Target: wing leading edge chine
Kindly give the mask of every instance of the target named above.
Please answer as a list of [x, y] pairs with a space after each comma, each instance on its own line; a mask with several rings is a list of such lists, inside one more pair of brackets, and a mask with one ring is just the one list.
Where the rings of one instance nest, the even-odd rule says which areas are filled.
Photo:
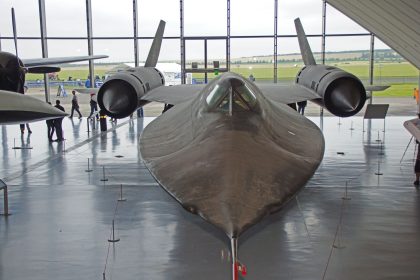
[[158, 87], [150, 91], [142, 97], [142, 100], [152, 101], [156, 102], [160, 102], [174, 105], [182, 103], [190, 100], [199, 94], [206, 85], [205, 84], [193, 85], [188, 84], [184, 85], [164, 86]]
[[84, 56], [64, 57], [48, 58], [26, 59], [22, 59], [23, 64], [27, 67], [41, 66], [58, 64], [67, 63], [77, 62], [95, 59], [100, 59], [109, 57], [106, 55], [93, 55], [91, 56]]
[[314, 92], [302, 86], [293, 84], [289, 85], [281, 85], [272, 83], [274, 84], [257, 84], [257, 87], [261, 90], [265, 97], [273, 101], [278, 102], [284, 104], [296, 103], [301, 101], [318, 99], [321, 97]]

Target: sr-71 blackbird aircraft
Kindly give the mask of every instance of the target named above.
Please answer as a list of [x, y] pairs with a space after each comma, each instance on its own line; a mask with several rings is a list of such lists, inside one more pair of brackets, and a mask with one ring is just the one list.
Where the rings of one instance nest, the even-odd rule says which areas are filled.
[[14, 40], [16, 55], [6, 52], [0, 51], [0, 124], [11, 124], [36, 121], [66, 116], [67, 114], [43, 102], [32, 97], [21, 95], [13, 96], [14, 93], [24, 93], [25, 73], [37, 73], [41, 74], [61, 71], [59, 67], [49, 65], [56, 64], [76, 62], [94, 59], [107, 58], [108, 56], [104, 55], [84, 56], [49, 58], [27, 59], [21, 59], [18, 57], [16, 25], [14, 10], [12, 7], [12, 20]]
[[144, 129], [140, 139], [140, 150], [146, 166], [159, 184], [188, 211], [199, 215], [207, 221], [225, 232], [231, 241], [233, 279], [237, 279], [238, 273], [243, 267], [238, 260], [238, 239], [243, 232], [266, 216], [278, 210], [294, 197], [312, 176], [323, 158], [324, 148], [323, 134], [316, 125], [290, 108], [287, 104], [310, 99], [326, 108], [335, 115], [343, 117], [352, 116], [361, 110], [366, 100], [365, 88], [359, 79], [353, 75], [335, 67], [316, 64], [299, 19], [295, 19], [295, 24], [305, 66], [298, 73], [295, 84], [287, 86], [275, 84], [259, 85], [235, 73], [224, 73], [205, 85], [184, 85], [165, 87], [162, 74], [155, 69], [165, 22], [160, 23], [145, 66], [131, 69], [111, 76], [99, 89], [98, 102], [102, 110], [111, 117], [122, 118], [129, 116], [134, 110], [150, 101], [164, 102], [175, 106], [157, 118]]

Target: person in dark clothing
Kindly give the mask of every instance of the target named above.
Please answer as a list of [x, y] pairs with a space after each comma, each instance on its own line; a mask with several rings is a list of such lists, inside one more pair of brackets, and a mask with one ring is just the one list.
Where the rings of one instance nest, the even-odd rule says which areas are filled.
[[[418, 149], [416, 160], [414, 168], [415, 176], [416, 176], [416, 180], [414, 181], [414, 185], [418, 187], [420, 184], [419, 180], [420, 176], [420, 149]], [[419, 143], [416, 139], [417, 144]]]
[[144, 114], [143, 107], [141, 107], [137, 109], [137, 117], [139, 118], [143, 118], [144, 116]]
[[[57, 139], [56, 141], [60, 141], [59, 142], [64, 140], [63, 136], [62, 125], [63, 118], [58, 118], [54, 119], [54, 126], [56, 131]], [[60, 104], [60, 100], [56, 100], [56, 104], [55, 107], [60, 110], [64, 112], [65, 112], [65, 110]]]
[[[419, 182], [420, 176], [420, 150], [418, 145], [420, 144], [418, 140], [416, 140], [417, 151], [417, 155], [415, 163], [414, 169], [416, 180], [415, 179], [414, 184], [417, 188], [420, 184], [420, 180]], [[417, 114], [417, 115], [420, 120], [420, 113]]]
[[[88, 118], [89, 118], [93, 115], [95, 111], [98, 112], [98, 110], [97, 101], [95, 100], [94, 99], [95, 94], [91, 94], [90, 105], [91, 110], [90, 114]], [[97, 114], [96, 117], [97, 120], [99, 120], [99, 114]]]
[[76, 110], [76, 111], [79, 115], [79, 119], [82, 118], [82, 114], [80, 113], [79, 108], [78, 100], [76, 95], [76, 91], [73, 90], [72, 92], [73, 96], [72, 101], [71, 113], [69, 117], [70, 118], [74, 117], [73, 116], [74, 110]]
[[170, 104], [166, 104], [165, 102], [164, 108], [162, 112], [163, 113], [164, 113], [174, 106], [175, 105]]
[[[52, 138], [55, 131], [54, 123], [54, 119], [48, 119], [50, 120], [46, 120], [47, 128], [48, 132], [48, 136], [49, 142], [52, 142]], [[49, 102], [47, 103], [51, 105], [51, 102]]]
[[307, 106], [307, 102], [306, 100], [304, 101], [297, 102], [298, 108], [298, 113], [301, 113], [299, 114], [304, 115], [305, 107]]
[[[22, 134], [24, 134], [25, 129], [25, 125], [27, 129], [29, 134], [33, 133], [32, 132], [28, 123], [24, 124], [20, 124], [20, 129]], [[29, 87], [25, 86], [23, 88], [23, 93], [21, 94], [25, 94], [27, 92], [28, 88]]]
[[296, 111], [297, 111], [296, 104], [297, 103], [291, 103], [286, 105], [288, 105], [288, 106]]

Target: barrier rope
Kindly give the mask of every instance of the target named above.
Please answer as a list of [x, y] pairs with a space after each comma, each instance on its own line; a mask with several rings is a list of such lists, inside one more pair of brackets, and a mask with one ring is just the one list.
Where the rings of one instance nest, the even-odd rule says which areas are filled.
[[[106, 280], [106, 274], [108, 263], [110, 251], [111, 246], [111, 242], [108, 242], [107, 254], [106, 257], [103, 273], [103, 280]], [[114, 211], [113, 218], [114, 221], [118, 212], [118, 207], [120, 200], [119, 202], [117, 198]], [[112, 238], [112, 234], [113, 230], [111, 226], [110, 233], [108, 240], [109, 240]], [[106, 171], [107, 175], [111, 178], [114, 178], [114, 175], [113, 177], [107, 169]]]
[[326, 267], [325, 267], [322, 279], [324, 280], [326, 276], [327, 272], [332, 256], [334, 248], [335, 243], [337, 239], [342, 223], [343, 214], [344, 210], [345, 200], [343, 199], [342, 201], [340, 215], [339, 222], [336, 228], [336, 229], [332, 245], [331, 246], [331, 247], [327, 262]]

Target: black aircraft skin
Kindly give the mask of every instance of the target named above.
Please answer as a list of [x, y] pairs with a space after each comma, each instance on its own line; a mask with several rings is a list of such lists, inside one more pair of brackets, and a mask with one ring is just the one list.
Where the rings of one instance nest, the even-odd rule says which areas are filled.
[[295, 19], [295, 23], [305, 67], [301, 69], [293, 85], [257, 84], [235, 73], [224, 73], [206, 85], [193, 85], [165, 86], [155, 67], [161, 45], [154, 42], [162, 40], [163, 32], [157, 32], [153, 43], [159, 47], [150, 49], [155, 62], [114, 75], [99, 89], [98, 102], [102, 110], [110, 116], [118, 118], [127, 117], [137, 108], [151, 101], [163, 102], [175, 106], [151, 122], [143, 131], [139, 143], [142, 157], [147, 168], [159, 184], [188, 211], [198, 215], [226, 233], [231, 242], [232, 260], [232, 279], [237, 279], [239, 270], [243, 267], [238, 260], [238, 239], [243, 232], [268, 215], [280, 209], [301, 190], [312, 176], [322, 160], [324, 152], [324, 140], [322, 132], [314, 123], [290, 108], [287, 104], [305, 100], [311, 100], [323, 106], [335, 115], [342, 117], [352, 116], [362, 109], [367, 98], [365, 88], [357, 77], [338, 68], [316, 64], [299, 19]]

